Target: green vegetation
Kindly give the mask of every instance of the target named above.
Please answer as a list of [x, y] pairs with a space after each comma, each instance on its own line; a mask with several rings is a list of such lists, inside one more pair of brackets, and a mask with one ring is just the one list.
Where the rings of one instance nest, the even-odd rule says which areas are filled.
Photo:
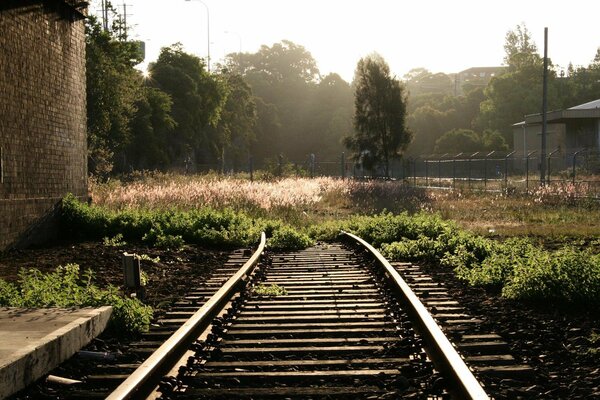
[[259, 285], [254, 287], [253, 291], [256, 295], [261, 296], [283, 296], [287, 295], [287, 290], [283, 287], [276, 284], [272, 284], [269, 286], [263, 285]]
[[126, 245], [127, 243], [123, 240], [123, 236], [121, 233], [117, 233], [114, 237], [110, 238], [108, 237], [104, 237], [103, 240], [103, 245], [109, 247], [121, 247]]
[[354, 82], [355, 90], [354, 135], [346, 137], [344, 141], [345, 145], [354, 152], [352, 157], [370, 170], [376, 170], [379, 166], [383, 167], [383, 176], [389, 176], [390, 161], [402, 154], [412, 139], [412, 134], [406, 127], [406, 97], [403, 84], [391, 74], [389, 66], [378, 53], [359, 59], [356, 69]]
[[390, 259], [428, 262], [432, 265], [453, 269], [459, 278], [467, 281], [470, 285], [497, 288], [505, 298], [562, 304], [600, 305], [600, 255], [590, 250], [580, 250], [567, 245], [554, 251], [547, 250], [528, 239], [514, 238], [501, 242], [465, 231], [456, 224], [446, 220], [435, 214], [419, 213], [415, 215], [385, 213], [380, 215], [353, 217], [345, 221], [336, 221], [312, 228], [313, 237], [326, 240], [334, 238], [340, 228], [355, 233], [381, 249], [383, 255]]
[[21, 269], [19, 273], [19, 281], [15, 284], [0, 279], [0, 305], [12, 307], [95, 307], [109, 305], [113, 307], [110, 323], [116, 332], [133, 335], [147, 330], [152, 316], [152, 308], [142, 304], [138, 299], [125, 297], [119, 293], [117, 287], [111, 286], [101, 289], [92, 283], [93, 275], [89, 270], [80, 275], [79, 265], [69, 264], [64, 266], [60, 266], [53, 272], [45, 274], [36, 269]]
[[281, 248], [289, 249], [306, 247], [312, 243], [308, 236], [297, 232], [279, 220], [253, 219], [242, 213], [237, 213], [229, 209], [219, 211], [208, 208], [195, 209], [190, 211], [127, 209], [116, 211], [97, 206], [91, 206], [80, 202], [73, 196], [66, 196], [62, 203], [62, 226], [65, 234], [90, 239], [96, 239], [109, 235], [119, 235], [126, 240], [143, 241], [154, 247], [177, 249], [187, 243], [218, 247], [239, 247], [254, 244], [264, 230], [272, 239], [268, 246], [276, 249]]

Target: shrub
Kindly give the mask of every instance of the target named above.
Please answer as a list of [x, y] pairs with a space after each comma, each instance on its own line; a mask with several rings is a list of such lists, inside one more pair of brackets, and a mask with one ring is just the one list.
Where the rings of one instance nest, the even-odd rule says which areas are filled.
[[298, 231], [290, 227], [282, 227], [279, 229], [274, 231], [273, 236], [269, 239], [268, 246], [274, 249], [284, 249], [289, 250], [302, 249], [312, 245], [313, 241], [305, 234]]
[[101, 207], [88, 205], [79, 202], [71, 194], [62, 201], [62, 225], [64, 233], [81, 238], [96, 239], [112, 235], [113, 239], [106, 239], [107, 246], [125, 239], [143, 241], [155, 247], [178, 249], [186, 243], [217, 247], [239, 247], [254, 244], [263, 230], [273, 238], [272, 243], [275, 248], [297, 249], [309, 246], [312, 242], [307, 235], [299, 232], [279, 220], [252, 219], [244, 214], [227, 209], [219, 211], [207, 208], [195, 209], [190, 211], [129, 209], [117, 211], [112, 211]]
[[93, 273], [88, 270], [80, 277], [79, 265], [74, 264], [60, 266], [53, 272], [45, 274], [36, 269], [20, 270], [18, 283], [15, 285], [0, 279], [0, 305], [14, 307], [64, 307], [83, 307], [87, 306], [96, 307], [106, 305], [112, 306], [113, 310], [110, 322], [115, 331], [127, 334], [136, 334], [147, 330], [152, 316], [152, 308], [141, 303], [138, 299], [125, 297], [121, 295], [116, 287], [112, 286], [102, 289], [92, 284]]
[[600, 304], [600, 255], [593, 254], [589, 251], [581, 251], [568, 246], [555, 252], [540, 251], [529, 256], [526, 263], [515, 269], [502, 290], [503, 296], [513, 299], [523, 299], [528, 300], [562, 302], [586, 304]]

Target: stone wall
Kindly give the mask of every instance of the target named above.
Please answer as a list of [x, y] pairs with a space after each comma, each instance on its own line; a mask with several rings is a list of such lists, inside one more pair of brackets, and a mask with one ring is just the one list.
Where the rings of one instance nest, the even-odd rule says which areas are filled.
[[67, 2], [60, 0], [2, 0], [0, 7], [0, 250], [46, 239], [55, 232], [52, 212], [61, 198], [68, 192], [83, 197], [87, 195], [86, 93], [85, 86], [85, 43], [83, 15]]

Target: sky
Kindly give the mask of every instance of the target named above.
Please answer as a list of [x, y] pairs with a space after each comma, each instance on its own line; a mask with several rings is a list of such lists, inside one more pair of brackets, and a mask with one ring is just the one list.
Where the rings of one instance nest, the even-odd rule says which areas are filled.
[[[351, 82], [358, 59], [376, 51], [383, 56], [396, 76], [400, 78], [412, 68], [423, 67], [433, 72], [454, 73], [472, 67], [502, 65], [504, 54], [503, 46], [506, 33], [520, 24], [526, 24], [542, 55], [544, 26], [549, 30], [549, 56], [555, 65], [565, 68], [570, 64], [588, 66], [600, 45], [600, 0], [572, 0], [568, 2], [552, 0], [506, 0], [493, 2], [481, 0], [301, 0], [132, 0], [111, 0], [120, 11], [124, 2], [127, 6], [127, 23], [132, 26], [131, 37], [146, 42], [146, 62], [139, 67], [144, 69], [147, 63], [156, 60], [161, 48], [178, 42], [182, 43], [186, 51], [204, 58], [207, 54], [207, 8], [210, 31], [210, 45], [211, 65], [223, 59], [225, 54], [233, 52], [256, 52], [262, 44], [270, 46], [282, 40], [290, 40], [305, 47], [315, 59], [322, 75], [334, 72]], [[100, 0], [93, 0], [92, 13], [99, 8]]]

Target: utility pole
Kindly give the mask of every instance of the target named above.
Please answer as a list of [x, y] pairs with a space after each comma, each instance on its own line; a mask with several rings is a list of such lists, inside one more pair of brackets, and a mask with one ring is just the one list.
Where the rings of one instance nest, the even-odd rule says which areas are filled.
[[544, 27], [544, 59], [543, 82], [543, 92], [542, 115], [541, 149], [540, 158], [540, 183], [543, 187], [545, 183], [546, 167], [546, 153], [547, 131], [547, 89], [548, 67], [548, 28]]
[[107, 8], [108, 4], [108, 0], [102, 0], [102, 18], [103, 28], [105, 32], [108, 31], [108, 12]]
[[123, 4], [123, 35], [124, 41], [127, 41], [127, 6], [124, 2]]

